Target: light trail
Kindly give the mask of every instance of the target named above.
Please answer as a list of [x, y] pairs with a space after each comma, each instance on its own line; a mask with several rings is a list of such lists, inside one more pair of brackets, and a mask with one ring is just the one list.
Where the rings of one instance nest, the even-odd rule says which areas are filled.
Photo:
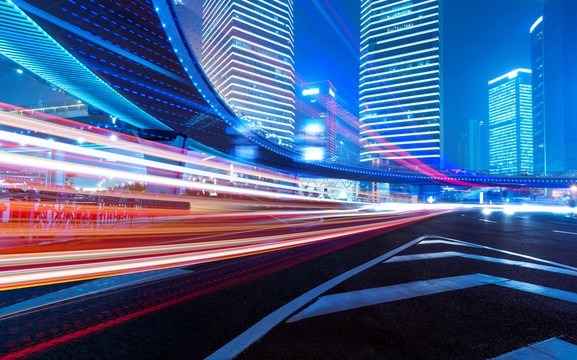
[[[82, 251], [70, 250], [55, 252], [31, 252], [25, 247], [26, 252], [0, 256], [0, 290], [39, 285], [64, 281], [69, 281], [171, 267], [183, 266], [201, 262], [212, 261], [278, 250], [376, 231], [420, 220], [432, 216], [429, 212], [415, 214], [411, 213], [389, 215], [390, 219], [382, 220], [383, 216], [364, 216], [370, 220], [370, 224], [355, 225], [359, 220], [358, 215], [347, 219], [345, 215], [324, 221], [322, 230], [310, 230], [298, 233], [286, 232], [282, 234], [212, 241], [185, 243], [172, 245], [142, 246], [126, 248], [112, 248]], [[261, 225], [260, 233], [270, 231], [270, 226]], [[222, 225], [221, 232], [228, 234], [229, 228]], [[100, 242], [102, 246], [109, 243]]]

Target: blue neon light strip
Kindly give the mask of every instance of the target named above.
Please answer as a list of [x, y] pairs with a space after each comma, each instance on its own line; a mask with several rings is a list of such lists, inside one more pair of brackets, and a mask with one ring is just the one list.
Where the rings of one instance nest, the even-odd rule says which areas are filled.
[[86, 103], [91, 105], [119, 119], [139, 128], [151, 128], [167, 130], [172, 129], [132, 103], [99, 78], [52, 38], [18, 7], [10, 0], [0, 0], [0, 52], [23, 67]]
[[33, 14], [66, 30], [106, 49], [116, 53], [121, 56], [129, 59], [175, 80], [186, 83], [189, 81], [155, 64], [107, 42], [98, 37], [71, 24], [36, 7], [29, 4], [22, 0], [12, 0], [18, 7], [28, 13]]

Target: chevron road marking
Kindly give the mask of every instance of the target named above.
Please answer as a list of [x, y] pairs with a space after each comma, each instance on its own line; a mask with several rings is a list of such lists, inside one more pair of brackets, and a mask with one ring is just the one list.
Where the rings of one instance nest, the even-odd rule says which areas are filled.
[[506, 259], [476, 255], [450, 251], [448, 252], [426, 253], [420, 254], [397, 256], [385, 261], [385, 263], [403, 262], [421, 260], [425, 260], [443, 258], [458, 257], [490, 262], [522, 267], [563, 274], [574, 276], [577, 276], [577, 271], [551, 266], [519, 261], [510, 260]]
[[[484, 274], [474, 274], [420, 281], [325, 296], [320, 296], [342, 282], [379, 263], [385, 263], [451, 257], [461, 257], [478, 260], [577, 276], [577, 268], [530, 256], [434, 235], [425, 235], [334, 278], [293, 300], [267, 316], [205, 359], [213, 360], [234, 358], [288, 317], [287, 322], [293, 322], [311, 317], [395, 301], [485, 285], [494, 285], [549, 297], [570, 302], [577, 303], [577, 294], [547, 287]], [[398, 253], [416, 244], [422, 245], [431, 244], [441, 244], [490, 250], [542, 263], [547, 265], [455, 252], [445, 252], [399, 256], [393, 257]]]
[[[510, 251], [495, 248], [476, 244], [463, 241], [451, 238], [439, 236], [427, 236], [430, 238], [434, 238], [434, 241], [443, 240], [458, 243], [472, 247], [481, 249], [485, 249], [494, 251], [499, 252], [505, 254], [512, 255], [535, 261], [544, 263], [571, 270], [577, 271], [577, 267], [575, 267], [563, 264], [522, 254]], [[431, 240], [420, 241], [419, 245], [424, 243]]]
[[467, 244], [460, 242], [451, 241], [443, 240], [424, 240], [420, 242], [419, 245], [434, 244], [443, 244], [459, 246], [472, 247], [479, 247], [477, 246], [473, 246], [473, 244]]
[[358, 267], [348, 271], [324, 283], [293, 300], [267, 316], [221, 348], [206, 358], [206, 360], [227, 359], [232, 359], [238, 355], [252, 344], [263, 336], [273, 328], [292, 314], [330, 289], [357, 274], [369, 268], [382, 262], [400, 252], [416, 244], [429, 236], [425, 235], [368, 262]]
[[291, 318], [286, 322], [292, 322], [316, 316], [334, 313], [379, 304], [456, 290], [491, 284], [570, 302], [577, 303], [577, 294], [569, 292], [528, 283], [482, 274], [467, 275], [419, 281], [383, 287], [330, 295], [319, 298], [315, 303]]

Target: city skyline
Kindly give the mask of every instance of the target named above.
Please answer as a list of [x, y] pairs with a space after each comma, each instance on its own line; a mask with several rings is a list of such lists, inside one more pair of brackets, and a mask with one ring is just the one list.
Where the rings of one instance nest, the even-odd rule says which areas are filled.
[[[457, 52], [451, 51], [444, 56], [446, 64], [445, 68], [444, 96], [451, 105], [445, 106], [445, 152], [448, 168], [452, 159], [456, 159], [457, 140], [466, 127], [462, 116], [483, 119], [486, 113], [486, 106], [484, 84], [491, 75], [511, 68], [516, 65], [528, 67], [529, 53], [528, 41], [524, 45], [521, 36], [528, 38], [528, 28], [539, 15], [538, 1], [513, 1], [498, 5], [496, 1], [462, 3], [457, 1], [445, 0], [444, 14], [445, 30], [444, 43], [445, 49], [454, 48], [457, 40], [462, 51]], [[308, 82], [329, 78], [339, 89], [339, 100], [343, 107], [355, 114], [354, 106], [350, 105], [356, 101], [354, 96], [350, 96], [350, 86], [339, 86], [345, 78], [354, 83], [354, 78], [358, 78], [358, 66], [350, 59], [355, 42], [355, 28], [360, 21], [360, 4], [352, 4], [346, 0], [328, 3], [313, 2], [313, 4], [295, 3], [295, 68], [297, 77]], [[473, 12], [483, 14], [492, 13], [494, 26], [485, 29], [494, 46], [489, 47], [478, 41], [475, 51], [469, 50], [469, 42], [460, 40], [467, 36], [477, 40], [483, 32], [472, 30], [477, 18], [468, 14]], [[27, 82], [22, 80], [27, 74], [19, 74], [11, 68], [1, 74], [9, 82], [21, 84], [30, 88], [36, 81]], [[459, 91], [455, 86], [456, 79], [460, 78], [463, 70], [473, 74], [467, 84], [467, 91]], [[495, 55], [487, 55], [492, 52], [502, 54], [502, 59], [496, 58], [497, 62], [479, 66], [474, 65], [479, 59], [480, 50], [484, 52], [483, 57], [490, 56], [495, 60]], [[41, 93], [43, 101], [66, 99], [62, 94], [50, 90]], [[466, 57], [473, 65], [464, 69], [461, 63], [455, 64], [459, 57]], [[314, 14], [317, 22], [304, 24], [307, 17], [302, 14]], [[6, 99], [15, 98], [16, 91], [5, 93]], [[481, 80], [483, 73], [487, 74], [489, 66], [496, 70]], [[8, 101], [14, 103], [33, 103], [38, 100]], [[345, 50], [340, 52], [341, 61], [335, 54], [336, 48]], [[502, 6], [501, 12], [493, 13], [496, 6]], [[455, 31], [455, 27], [462, 27], [464, 31]], [[337, 75], [319, 77], [327, 73]], [[27, 95], [36, 91], [22, 91]], [[344, 40], [348, 40], [348, 45], [341, 45]], [[465, 23], [471, 24], [469, 31]], [[478, 97], [474, 93], [479, 94], [479, 87], [482, 91]], [[454, 12], [459, 12], [459, 16], [455, 16]], [[513, 56], [518, 59], [512, 62]]]

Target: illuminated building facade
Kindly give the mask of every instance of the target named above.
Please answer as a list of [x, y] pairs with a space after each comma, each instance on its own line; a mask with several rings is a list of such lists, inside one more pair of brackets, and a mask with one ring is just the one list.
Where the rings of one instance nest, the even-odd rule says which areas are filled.
[[278, 1], [268, 0], [207, 0], [204, 4], [202, 34], [202, 64], [204, 70], [216, 89], [235, 109], [239, 111], [252, 127], [276, 143], [291, 147], [294, 141], [295, 101], [294, 42], [293, 4], [291, 0]]
[[544, 72], [543, 63], [544, 59], [543, 48], [543, 28], [542, 17], [540, 17], [533, 25], [530, 29], [531, 39], [531, 59], [532, 81], [533, 120], [534, 158], [534, 173], [538, 175], [546, 172], [545, 167], [545, 135], [544, 112]]
[[298, 106], [299, 128], [300, 135], [305, 144], [303, 149], [303, 154], [305, 158], [314, 154], [307, 155], [307, 152], [314, 152], [315, 160], [336, 160], [337, 151], [336, 136], [336, 115], [337, 107], [336, 90], [332, 84], [328, 81], [319, 82], [301, 85]]
[[361, 3], [360, 115], [361, 127], [361, 162], [375, 166], [389, 166], [400, 160], [412, 162], [418, 166], [422, 163], [435, 168], [441, 167], [441, 100], [440, 77], [439, 0], [414, 0], [404, 1], [392, 0], [376, 1], [366, 0]]
[[489, 142], [490, 170], [491, 174], [510, 175], [529, 175], [533, 173], [533, 134], [532, 109], [531, 71], [526, 69], [517, 69], [489, 81]]
[[577, 2], [572, 0], [544, 0], [543, 5], [543, 15], [530, 27], [531, 45], [531, 63], [533, 74], [533, 92], [534, 130], [535, 134], [534, 143], [535, 171], [537, 175], [545, 173], [551, 174], [567, 172], [577, 172], [577, 80], [577, 45], [577, 28], [574, 17], [577, 12]]

